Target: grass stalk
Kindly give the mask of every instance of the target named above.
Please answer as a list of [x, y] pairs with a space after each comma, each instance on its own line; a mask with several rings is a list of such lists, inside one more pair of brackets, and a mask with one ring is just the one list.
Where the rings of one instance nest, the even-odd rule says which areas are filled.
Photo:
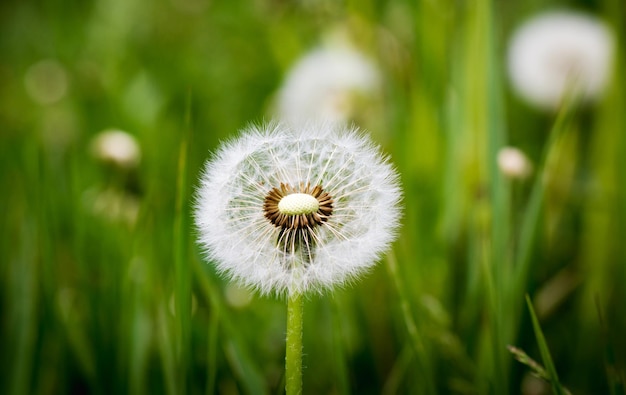
[[422, 394], [437, 394], [432, 371], [429, 362], [431, 361], [419, 330], [413, 317], [408, 300], [407, 295], [402, 283], [398, 272], [397, 261], [392, 250], [387, 257], [388, 266], [392, 279], [400, 300], [400, 306], [403, 320], [406, 327], [410, 342], [415, 353], [418, 365], [417, 371], [420, 372], [420, 386]]
[[521, 286], [525, 284], [526, 276], [531, 261], [530, 258], [539, 221], [544, 198], [545, 186], [547, 174], [546, 169], [549, 159], [558, 143], [568, 129], [574, 111], [574, 102], [568, 101], [563, 106], [559, 112], [550, 133], [548, 141], [544, 151], [542, 162], [543, 165], [537, 176], [531, 191], [531, 196], [524, 215], [521, 227], [515, 260], [516, 272], [512, 278], [517, 280], [515, 289], [519, 291]]
[[205, 394], [210, 395], [216, 393], [217, 360], [217, 352], [219, 333], [219, 318], [220, 312], [219, 308], [213, 308], [211, 313], [208, 334], [207, 357], [207, 381]]
[[509, 250], [511, 229], [511, 195], [510, 186], [501, 173], [497, 161], [498, 153], [507, 144], [507, 132], [505, 124], [505, 111], [503, 103], [499, 59], [497, 53], [498, 37], [497, 33], [499, 29], [493, 15], [495, 6], [494, 1], [484, 8], [482, 17], [485, 21], [486, 30], [484, 38], [487, 44], [485, 50], [487, 60], [486, 65], [488, 71], [485, 83], [488, 103], [487, 114], [487, 171], [490, 188], [491, 212], [490, 256], [489, 260], [493, 286], [490, 303], [493, 315], [492, 326], [493, 333], [492, 344], [495, 389], [498, 394], [508, 392], [509, 382], [509, 366], [505, 348], [506, 343], [511, 341], [511, 334], [507, 326], [509, 306], [506, 299], [507, 281], [510, 277], [511, 259]]
[[333, 338], [334, 358], [335, 362], [338, 393], [346, 395], [351, 393], [349, 380], [346, 362], [345, 347], [343, 339], [344, 338], [344, 334], [342, 326], [342, 307], [336, 297], [329, 302], [332, 304], [332, 312]]
[[36, 182], [27, 183], [24, 187], [30, 189], [25, 191], [27, 195], [35, 197], [31, 202], [34, 216], [26, 215], [20, 227], [20, 244], [17, 248], [19, 258], [15, 261], [21, 263], [11, 265], [9, 275], [12, 280], [9, 284], [13, 303], [10, 312], [10, 318], [14, 325], [12, 329], [13, 334], [11, 348], [13, 360], [10, 370], [9, 394], [24, 394], [32, 391], [31, 373], [34, 361], [34, 353], [38, 324], [37, 303], [41, 291], [37, 285], [44, 259], [49, 259], [50, 253], [47, 232], [49, 230], [46, 200], [41, 198], [43, 194], [41, 185], [45, 174], [42, 165], [43, 160], [41, 150], [35, 145], [24, 152], [24, 166], [31, 165], [30, 171], [36, 178]]
[[191, 100], [189, 95], [187, 102], [185, 120], [186, 125], [179, 148], [174, 223], [174, 233], [175, 293], [175, 301], [176, 305], [178, 350], [177, 356], [178, 376], [178, 390], [184, 393], [186, 389], [187, 373], [187, 365], [190, 343], [191, 287], [191, 275], [187, 257], [188, 231], [188, 215], [185, 204], [188, 200], [188, 191], [187, 169], [190, 132], [190, 116]]
[[[244, 335], [241, 330], [231, 319], [224, 301], [220, 294], [218, 286], [205, 271], [202, 264], [196, 259], [191, 259], [191, 267], [195, 278], [198, 282], [199, 296], [205, 299], [214, 313], [211, 317], [212, 323], [209, 325], [217, 329], [212, 335], [216, 339], [208, 339], [209, 347], [214, 344], [213, 360], [209, 358], [209, 363], [219, 360], [217, 345], [221, 345], [232, 370], [242, 384], [244, 392], [253, 395], [264, 394], [264, 378], [247, 347]], [[216, 378], [215, 387], [218, 388], [217, 372], [215, 372]]]
[[569, 393], [566, 389], [564, 389], [559, 380], [558, 375], [550, 354], [549, 349], [533, 307], [530, 297], [526, 294], [526, 300], [533, 326], [534, 331], [540, 351], [544, 365], [548, 375], [548, 378], [552, 386], [553, 393], [556, 395], [565, 395]]

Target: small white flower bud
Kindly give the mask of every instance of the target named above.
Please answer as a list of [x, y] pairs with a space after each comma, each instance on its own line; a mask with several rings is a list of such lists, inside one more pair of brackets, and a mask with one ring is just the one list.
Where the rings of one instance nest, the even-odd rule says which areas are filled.
[[503, 147], [498, 153], [497, 161], [501, 172], [506, 176], [513, 179], [523, 179], [530, 175], [532, 171], [532, 164], [522, 151], [513, 147]]
[[140, 160], [140, 149], [138, 144], [134, 137], [124, 131], [118, 130], [108, 130], [100, 133], [92, 139], [92, 152], [95, 157], [105, 162], [111, 163], [122, 168], [131, 168], [137, 166]]

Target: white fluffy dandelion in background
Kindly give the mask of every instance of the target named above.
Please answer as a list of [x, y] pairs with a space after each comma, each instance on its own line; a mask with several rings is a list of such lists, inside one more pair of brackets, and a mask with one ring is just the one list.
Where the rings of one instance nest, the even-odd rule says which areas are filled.
[[296, 63], [286, 77], [278, 97], [278, 113], [282, 118], [295, 121], [318, 119], [340, 122], [349, 121], [359, 106], [360, 101], [367, 102], [368, 97], [373, 96], [379, 88], [380, 82], [380, 76], [377, 68], [371, 60], [361, 53], [347, 46], [339, 45], [332, 45], [327, 47], [316, 49], [307, 54]]
[[141, 159], [141, 150], [138, 142], [132, 135], [124, 131], [115, 129], [107, 129], [96, 134], [90, 142], [90, 151], [94, 159], [107, 166], [107, 181], [104, 185], [94, 186], [85, 191], [83, 195], [83, 203], [88, 210], [97, 217], [116, 223], [124, 223], [130, 226], [134, 226], [138, 218], [141, 202], [139, 181], [137, 177], [137, 167]]
[[511, 179], [523, 179], [529, 176], [532, 172], [532, 163], [524, 153], [524, 152], [517, 148], [513, 147], [504, 147], [498, 151], [497, 161], [499, 168], [503, 175]]
[[332, 123], [312, 123], [297, 127], [283, 123], [274, 123], [261, 127], [250, 127], [238, 138], [222, 146], [213, 159], [207, 163], [196, 198], [195, 216], [200, 242], [219, 271], [247, 286], [258, 289], [262, 293], [297, 294], [333, 288], [354, 279], [374, 265], [395, 238], [401, 212], [399, 204], [401, 197], [398, 175], [377, 147], [357, 130]]
[[69, 88], [69, 79], [68, 74], [65, 68], [61, 63], [54, 59], [46, 59], [36, 63], [29, 67], [24, 77], [24, 81], [26, 89], [31, 98], [42, 105], [48, 105], [56, 103], [65, 97]]
[[610, 76], [614, 42], [613, 35], [607, 26], [595, 17], [581, 13], [560, 11], [543, 14], [532, 19], [516, 31], [510, 43], [508, 58], [509, 74], [514, 88], [520, 96], [539, 107], [549, 109], [557, 108], [568, 91], [572, 89], [585, 100], [596, 99], [602, 94]]
[[98, 159], [123, 168], [131, 168], [135, 167], [139, 164], [141, 153], [139, 145], [133, 136], [121, 130], [112, 129], [100, 132], [94, 137], [91, 143], [91, 150], [93, 155]]

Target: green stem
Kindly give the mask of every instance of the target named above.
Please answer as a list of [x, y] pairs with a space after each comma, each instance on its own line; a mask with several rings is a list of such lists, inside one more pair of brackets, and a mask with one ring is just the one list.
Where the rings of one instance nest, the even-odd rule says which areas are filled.
[[302, 295], [297, 292], [292, 292], [288, 298], [287, 325], [286, 352], [286, 395], [297, 395], [302, 393], [302, 344], [303, 304]]

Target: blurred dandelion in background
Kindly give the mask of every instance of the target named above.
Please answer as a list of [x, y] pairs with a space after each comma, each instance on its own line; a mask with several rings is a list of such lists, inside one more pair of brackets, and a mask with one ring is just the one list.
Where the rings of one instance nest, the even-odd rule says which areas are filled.
[[330, 121], [341, 122], [349, 121], [367, 106], [369, 100], [373, 98], [380, 89], [380, 76], [379, 71], [373, 61], [360, 52], [353, 48], [348, 44], [335, 43], [313, 50], [300, 59], [296, 63], [288, 73], [278, 95], [278, 113], [282, 118], [292, 121], [304, 121], [318, 118]]
[[87, 190], [84, 194], [83, 199], [85, 204], [92, 214], [107, 221], [124, 224], [132, 226], [136, 223], [139, 214], [140, 206], [140, 201], [136, 196], [114, 188], [109, 187], [104, 189], [94, 188]]
[[515, 90], [524, 99], [540, 108], [556, 109], [569, 91], [587, 101], [598, 99], [602, 94], [609, 80], [614, 47], [613, 33], [602, 21], [590, 15], [574, 12], [559, 11], [540, 15], [523, 24], [515, 33], [511, 40], [508, 52], [508, 66], [510, 79]]
[[137, 166], [140, 160], [141, 155], [139, 146], [135, 138], [131, 135], [121, 130], [112, 129], [101, 132], [92, 139], [91, 147], [94, 157], [104, 162], [123, 168], [133, 168]]
[[504, 147], [498, 152], [497, 163], [502, 174], [511, 179], [523, 179], [529, 176], [532, 172], [532, 164], [525, 154], [520, 149], [513, 147]]
[[196, 199], [195, 215], [200, 241], [210, 260], [214, 261], [219, 271], [247, 286], [258, 289], [262, 294], [302, 293], [330, 289], [354, 279], [374, 265], [395, 238], [399, 222], [401, 193], [396, 172], [376, 146], [356, 129], [348, 128], [331, 123], [312, 123], [297, 127], [282, 123], [273, 123], [266, 126], [249, 128], [237, 139], [225, 144], [207, 164]]
[[44, 59], [30, 66], [26, 72], [24, 79], [25, 88], [31, 98], [40, 104], [45, 105], [50, 105], [59, 101], [66, 96], [69, 86], [69, 79], [66, 71], [63, 65], [55, 59]]
[[103, 165], [106, 176], [104, 185], [95, 186], [84, 192], [83, 199], [85, 204], [91, 213], [109, 221], [124, 223], [131, 226], [135, 224], [139, 213], [140, 205], [140, 190], [137, 170], [141, 157], [140, 147], [136, 139], [127, 132], [116, 129], [107, 129], [94, 136], [90, 144], [91, 155]]

